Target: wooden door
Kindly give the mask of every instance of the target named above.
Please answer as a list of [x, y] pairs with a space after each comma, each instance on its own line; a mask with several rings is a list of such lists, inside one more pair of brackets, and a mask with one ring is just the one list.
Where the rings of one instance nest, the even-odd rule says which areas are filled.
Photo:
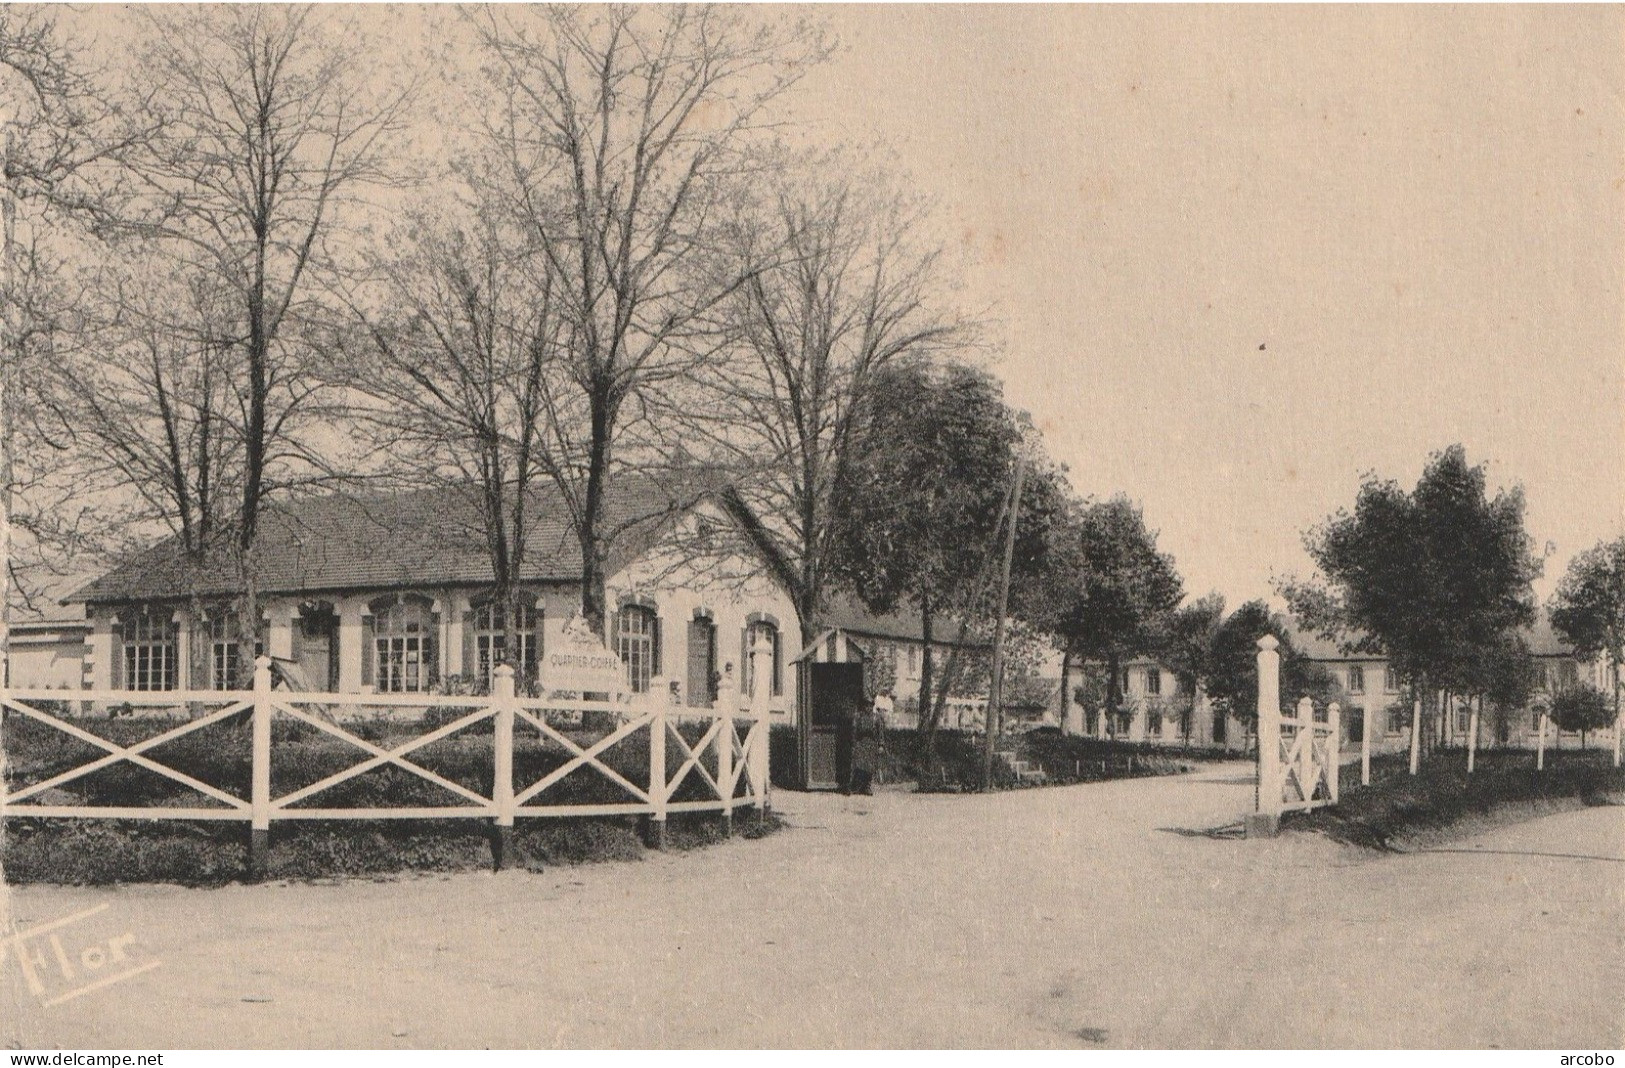
[[808, 788], [834, 788], [849, 782], [854, 735], [853, 730], [857, 715], [866, 707], [862, 663], [814, 663], [809, 665], [810, 683], [809, 705], [803, 719], [804, 774]]
[[687, 637], [687, 704], [691, 707], [712, 707], [715, 699], [716, 665], [716, 628], [710, 619], [696, 618], [690, 622]]

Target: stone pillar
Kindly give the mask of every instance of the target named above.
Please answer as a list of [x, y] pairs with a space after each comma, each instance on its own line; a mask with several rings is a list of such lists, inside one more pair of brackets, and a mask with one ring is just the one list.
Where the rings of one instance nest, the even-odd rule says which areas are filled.
[[293, 621], [297, 614], [296, 606], [287, 601], [276, 601], [269, 604], [266, 609], [268, 621], [266, 648], [266, 654], [275, 659], [294, 660]]
[[338, 693], [361, 693], [362, 645], [365, 634], [363, 619], [365, 606], [361, 601], [343, 601], [338, 607], [339, 622], [338, 631], [339, 655], [339, 668]]
[[1257, 788], [1254, 812], [1245, 820], [1245, 832], [1248, 837], [1273, 836], [1279, 827], [1282, 785], [1277, 771], [1280, 755], [1279, 641], [1268, 633], [1258, 640], [1257, 667], [1258, 675], [1257, 716]]
[[91, 630], [88, 641], [91, 662], [90, 671], [93, 690], [106, 690], [112, 688], [113, 659], [118, 653], [114, 646], [112, 625], [113, 621], [108, 611], [98, 611], [92, 620]]
[[460, 594], [453, 594], [443, 599], [442, 623], [443, 631], [442, 645], [446, 676], [460, 676], [472, 673], [472, 667], [464, 664], [464, 616], [468, 609], [468, 599]]
[[193, 680], [193, 629], [195, 622], [190, 612], [183, 607], [175, 611], [172, 617], [176, 635], [176, 688], [184, 690], [191, 689]]

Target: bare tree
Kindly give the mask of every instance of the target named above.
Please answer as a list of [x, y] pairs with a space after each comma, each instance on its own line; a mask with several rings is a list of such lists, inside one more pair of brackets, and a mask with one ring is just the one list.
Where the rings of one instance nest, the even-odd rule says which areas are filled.
[[862, 406], [883, 370], [907, 357], [927, 357], [968, 340], [968, 326], [940, 308], [939, 253], [921, 240], [921, 214], [901, 197], [875, 192], [880, 182], [850, 174], [836, 179], [781, 184], [758, 222], [736, 228], [736, 255], [741, 265], [754, 265], [727, 304], [735, 357], [713, 379], [717, 400], [699, 425], [714, 451], [742, 472], [733, 502], [780, 581], [793, 593], [804, 641], [815, 637], [837, 537], [832, 500], [851, 465]]
[[605, 626], [605, 563], [611, 540], [605, 513], [607, 484], [626, 461], [666, 395], [719, 357], [716, 312], [748, 275], [713, 270], [718, 228], [750, 165], [746, 150], [755, 135], [770, 124], [768, 109], [826, 50], [819, 36], [804, 29], [752, 28], [733, 10], [686, 6], [589, 9], [563, 7], [485, 9], [470, 17], [486, 57], [485, 140], [501, 175], [489, 191], [523, 230], [555, 280], [552, 299], [563, 324], [565, 372], [545, 389], [546, 439], [540, 460], [562, 494], [582, 551], [582, 616], [599, 635]]
[[478, 213], [465, 228], [418, 217], [386, 244], [399, 252], [377, 266], [382, 283], [377, 312], [355, 306], [365, 334], [364, 349], [345, 364], [347, 384], [362, 398], [361, 417], [377, 431], [375, 438], [388, 451], [395, 480], [445, 487], [470, 499], [493, 571], [493, 602], [502, 606], [506, 657], [517, 666], [520, 584], [531, 532], [533, 487], [544, 474], [538, 460], [539, 440], [547, 428], [547, 383], [560, 361], [560, 333], [551, 272], [529, 273], [522, 251], [488, 213]]
[[[253, 561], [260, 519], [271, 496], [332, 475], [320, 449], [304, 432], [313, 423], [322, 380], [308, 373], [326, 294], [338, 269], [335, 236], [344, 229], [366, 189], [390, 183], [386, 146], [399, 126], [405, 91], [381, 97], [371, 87], [364, 46], [351, 27], [308, 7], [226, 6], [145, 14], [148, 42], [139, 53], [144, 96], [135, 105], [159, 131], [125, 158], [131, 198], [123, 213], [123, 232], [135, 255], [175, 282], [188, 299], [136, 308], [127, 302], [108, 315], [154, 358], [124, 368], [143, 379], [138, 395], [161, 408], [183, 381], [197, 388], [184, 403], [199, 423], [230, 434], [236, 462], [230, 487], [215, 480], [202, 446], [188, 457], [169, 446], [175, 418], [105, 421], [107, 432], [157, 433], [157, 439], [126, 441], [125, 457], [162, 452], [171, 466], [202, 465], [168, 472], [177, 524], [187, 495], [179, 487], [231, 496], [225, 545], [240, 577], [239, 632], [252, 634], [258, 614]], [[210, 408], [222, 384], [230, 408]], [[193, 517], [205, 524], [217, 512], [212, 508]], [[211, 377], [216, 369], [230, 372], [224, 384]]]
[[22, 534], [30, 564], [41, 564], [59, 538], [71, 542], [75, 524], [63, 488], [62, 444], [55, 430], [46, 379], [57, 336], [70, 327], [79, 301], [71, 265], [79, 243], [94, 244], [91, 228], [107, 214], [117, 188], [103, 164], [116, 160], [151, 131], [121, 114], [104, 85], [101, 71], [88, 62], [57, 21], [57, 12], [47, 7], [10, 5], [0, 9], [0, 217], [0, 434], [0, 552], [5, 562], [0, 584], [7, 592], [18, 575], [12, 537], [14, 527]]

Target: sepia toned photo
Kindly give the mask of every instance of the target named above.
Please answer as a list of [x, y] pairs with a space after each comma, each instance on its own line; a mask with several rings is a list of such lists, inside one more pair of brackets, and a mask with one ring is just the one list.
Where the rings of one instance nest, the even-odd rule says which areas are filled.
[[1621, 765], [1625, 584], [1625, 11], [1577, 6], [0, 4], [0, 572], [0, 1031], [9, 1065], [164, 1067], [195, 1051], [409, 1051], [909, 1049], [1529, 1051], [1530, 1064], [1611, 1065], [1625, 1038], [1625, 772]]

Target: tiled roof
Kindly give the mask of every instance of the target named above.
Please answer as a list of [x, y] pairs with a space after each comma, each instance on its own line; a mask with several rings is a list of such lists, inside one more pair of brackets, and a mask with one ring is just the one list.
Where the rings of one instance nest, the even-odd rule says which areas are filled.
[[[331, 495], [282, 504], [261, 518], [255, 569], [258, 589], [266, 594], [490, 583], [493, 577], [473, 488], [449, 487], [381, 495]], [[66, 599], [94, 603], [171, 599], [191, 594], [194, 579], [199, 596], [229, 596], [239, 591], [233, 570], [224, 554], [195, 569], [184, 559], [177, 539], [171, 537], [96, 580]], [[710, 483], [700, 476], [668, 478], [629, 474], [612, 480], [607, 493], [605, 531], [621, 531], [612, 544], [608, 569], [611, 574], [644, 552], [675, 518], [705, 495]], [[522, 579], [532, 582], [577, 582], [581, 574], [581, 553], [562, 497], [551, 483], [532, 489], [527, 504], [532, 517]]]
[[[850, 634], [906, 641], [922, 642], [924, 637], [922, 620], [918, 612], [900, 611], [885, 615], [877, 615], [868, 611], [854, 598], [836, 593], [828, 600], [822, 621], [826, 627], [838, 627]], [[953, 644], [958, 634], [958, 621], [938, 615], [933, 622], [932, 646]], [[971, 638], [966, 645], [975, 646], [986, 644]]]

